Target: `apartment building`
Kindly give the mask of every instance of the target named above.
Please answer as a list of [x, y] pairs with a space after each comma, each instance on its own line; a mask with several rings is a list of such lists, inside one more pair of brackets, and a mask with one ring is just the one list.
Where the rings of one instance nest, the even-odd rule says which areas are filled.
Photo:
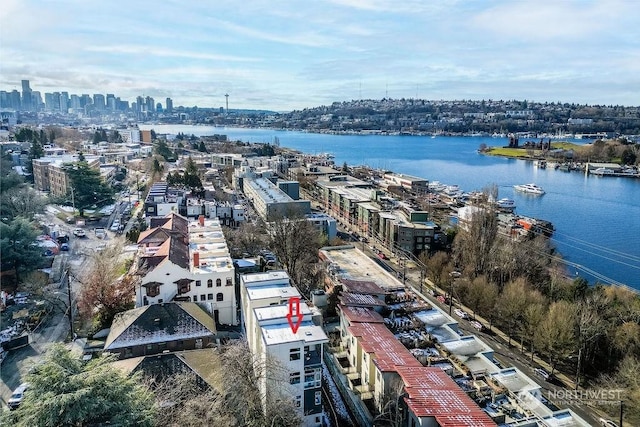
[[[322, 385], [322, 361], [323, 345], [329, 341], [322, 328], [314, 322], [314, 314], [306, 303], [302, 301], [300, 293], [291, 284], [287, 273], [283, 271], [270, 271], [263, 273], [247, 274], [240, 276], [243, 325], [251, 351], [262, 364], [259, 368], [267, 372], [259, 386], [265, 399], [272, 393], [278, 391], [290, 396], [301, 415], [305, 426], [323, 426]], [[290, 326], [288, 318], [293, 310], [295, 322], [297, 316], [301, 319], [296, 331]], [[276, 368], [268, 361], [277, 360]], [[271, 378], [278, 377], [278, 380], [270, 381], [266, 377]]]
[[212, 315], [217, 324], [238, 325], [238, 311], [234, 281], [234, 268], [220, 223], [217, 219], [207, 219], [203, 216], [191, 222], [177, 214], [170, 214], [163, 218], [158, 218], [151, 222], [152, 227], [139, 235], [138, 243], [139, 247], [135, 271], [139, 278], [136, 288], [136, 307], [172, 301], [180, 301], [196, 303]]
[[[47, 156], [32, 160], [35, 188], [40, 191], [48, 192], [52, 195], [57, 196], [66, 196], [70, 191], [70, 185], [69, 178], [63, 166], [67, 164], [78, 162], [80, 157], [76, 154], [61, 154], [63, 155]], [[85, 160], [92, 169], [100, 170], [100, 162], [97, 156], [84, 155]]]

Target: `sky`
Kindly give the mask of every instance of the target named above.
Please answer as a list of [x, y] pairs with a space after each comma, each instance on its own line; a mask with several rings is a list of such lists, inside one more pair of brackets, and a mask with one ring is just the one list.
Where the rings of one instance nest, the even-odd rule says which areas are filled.
[[42, 92], [112, 93], [132, 102], [138, 95], [153, 96], [158, 103], [171, 96], [175, 106], [223, 107], [228, 93], [230, 108], [289, 111], [356, 99], [415, 98], [436, 100], [487, 99], [519, 100], [640, 106], [640, 0], [312, 0], [214, 0], [109, 1], [73, 0], [3, 0], [0, 9], [0, 90], [21, 90], [20, 80], [30, 79], [32, 89]]

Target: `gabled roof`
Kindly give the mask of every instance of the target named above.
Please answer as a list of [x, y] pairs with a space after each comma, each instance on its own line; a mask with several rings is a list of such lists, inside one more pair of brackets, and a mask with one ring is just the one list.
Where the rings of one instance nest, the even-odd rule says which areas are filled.
[[168, 253], [170, 261], [179, 266], [188, 270], [189, 266], [189, 253], [188, 244], [180, 238], [172, 235], [170, 239], [170, 244]]
[[351, 324], [354, 323], [360, 323], [364, 322], [373, 323], [384, 323], [384, 319], [380, 314], [373, 310], [365, 307], [355, 307], [351, 306], [339, 305], [339, 308], [343, 314], [348, 320]]
[[194, 338], [211, 337], [216, 334], [215, 322], [208, 314], [194, 303], [183, 302], [183, 303], [172, 302], [170, 303], [154, 304], [133, 309], [116, 315], [112, 324], [111, 329], [104, 346], [104, 351], [111, 351], [127, 347]]
[[127, 374], [132, 374], [141, 371], [145, 377], [151, 377], [158, 381], [161, 381], [168, 377], [178, 373], [194, 373], [200, 378], [202, 382], [212, 387], [215, 371], [217, 367], [212, 362], [212, 357], [215, 349], [207, 348], [205, 349], [200, 349], [136, 357], [112, 362], [113, 366], [123, 371]]
[[160, 227], [166, 230], [171, 232], [173, 234], [178, 233], [184, 236], [188, 236], [188, 220], [180, 215], [175, 213], [170, 213], [162, 218], [151, 218], [150, 223], [150, 228]]
[[445, 427], [480, 427], [496, 425], [486, 413], [441, 369], [430, 367], [397, 366], [397, 371], [403, 381], [407, 395], [404, 399], [411, 412], [418, 417], [434, 417], [439, 425]]
[[168, 239], [170, 235], [168, 231], [162, 228], [158, 227], [159, 228], [151, 228], [144, 231], [140, 233], [137, 243], [152, 246], [159, 246]]
[[376, 307], [385, 307], [386, 303], [382, 300], [374, 295], [346, 292], [342, 292], [339, 297], [340, 303], [346, 306], [353, 306]]
[[373, 281], [356, 280], [346, 279], [344, 278], [339, 281], [343, 284], [344, 289], [349, 292], [364, 294], [368, 294], [377, 295], [387, 293], [382, 288]]

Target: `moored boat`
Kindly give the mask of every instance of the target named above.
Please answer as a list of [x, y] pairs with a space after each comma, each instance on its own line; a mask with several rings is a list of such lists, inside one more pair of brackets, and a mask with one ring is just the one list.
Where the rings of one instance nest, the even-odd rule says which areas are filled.
[[503, 198], [495, 202], [498, 209], [505, 211], [512, 211], [516, 208], [515, 201], [511, 199], [507, 198]]

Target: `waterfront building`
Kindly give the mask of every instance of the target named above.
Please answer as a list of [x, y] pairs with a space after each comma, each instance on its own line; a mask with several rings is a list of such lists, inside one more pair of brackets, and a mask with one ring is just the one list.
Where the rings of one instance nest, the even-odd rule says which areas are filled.
[[272, 182], [265, 178], [255, 178], [249, 174], [245, 174], [243, 182], [243, 187], [244, 193], [253, 206], [257, 214], [265, 221], [271, 221], [278, 218], [291, 216], [292, 213], [303, 215], [309, 214], [311, 210], [310, 201], [306, 200], [294, 200]]
[[420, 294], [418, 290], [404, 285], [374, 262], [363, 252], [352, 246], [322, 248], [319, 255], [327, 265], [328, 289], [339, 286], [350, 291], [366, 292], [370, 295], [384, 296], [393, 315], [383, 316], [375, 311], [376, 305], [366, 306], [361, 299], [355, 301], [343, 300], [339, 306], [340, 325], [330, 350], [327, 365], [338, 381], [344, 381], [357, 398], [352, 402], [362, 408], [359, 414], [374, 418], [367, 408], [373, 408], [382, 414], [392, 402], [398, 402], [403, 426], [479, 426], [492, 425], [521, 426], [568, 425], [584, 427], [589, 425], [569, 409], [558, 409], [546, 403], [541, 394], [541, 387], [516, 368], [499, 366], [494, 359], [494, 350], [479, 338], [461, 331], [456, 320]]
[[[305, 426], [323, 426], [322, 383], [323, 344], [328, 342], [326, 334], [314, 321], [315, 316], [308, 305], [301, 298], [299, 291], [291, 285], [287, 273], [283, 271], [268, 271], [270, 272], [241, 275], [240, 279], [243, 326], [251, 352], [259, 362], [258, 368], [264, 373], [258, 386], [264, 399], [276, 390], [290, 396], [299, 411]], [[299, 314], [299, 327], [294, 331], [286, 317], [291, 313], [292, 301], [296, 301], [293, 321], [296, 322]], [[275, 359], [275, 368], [268, 360]], [[266, 379], [278, 377], [277, 382]]]
[[390, 172], [383, 175], [384, 183], [389, 186], [399, 186], [415, 192], [422, 193], [426, 193], [428, 189], [428, 182], [426, 179], [404, 174]]

